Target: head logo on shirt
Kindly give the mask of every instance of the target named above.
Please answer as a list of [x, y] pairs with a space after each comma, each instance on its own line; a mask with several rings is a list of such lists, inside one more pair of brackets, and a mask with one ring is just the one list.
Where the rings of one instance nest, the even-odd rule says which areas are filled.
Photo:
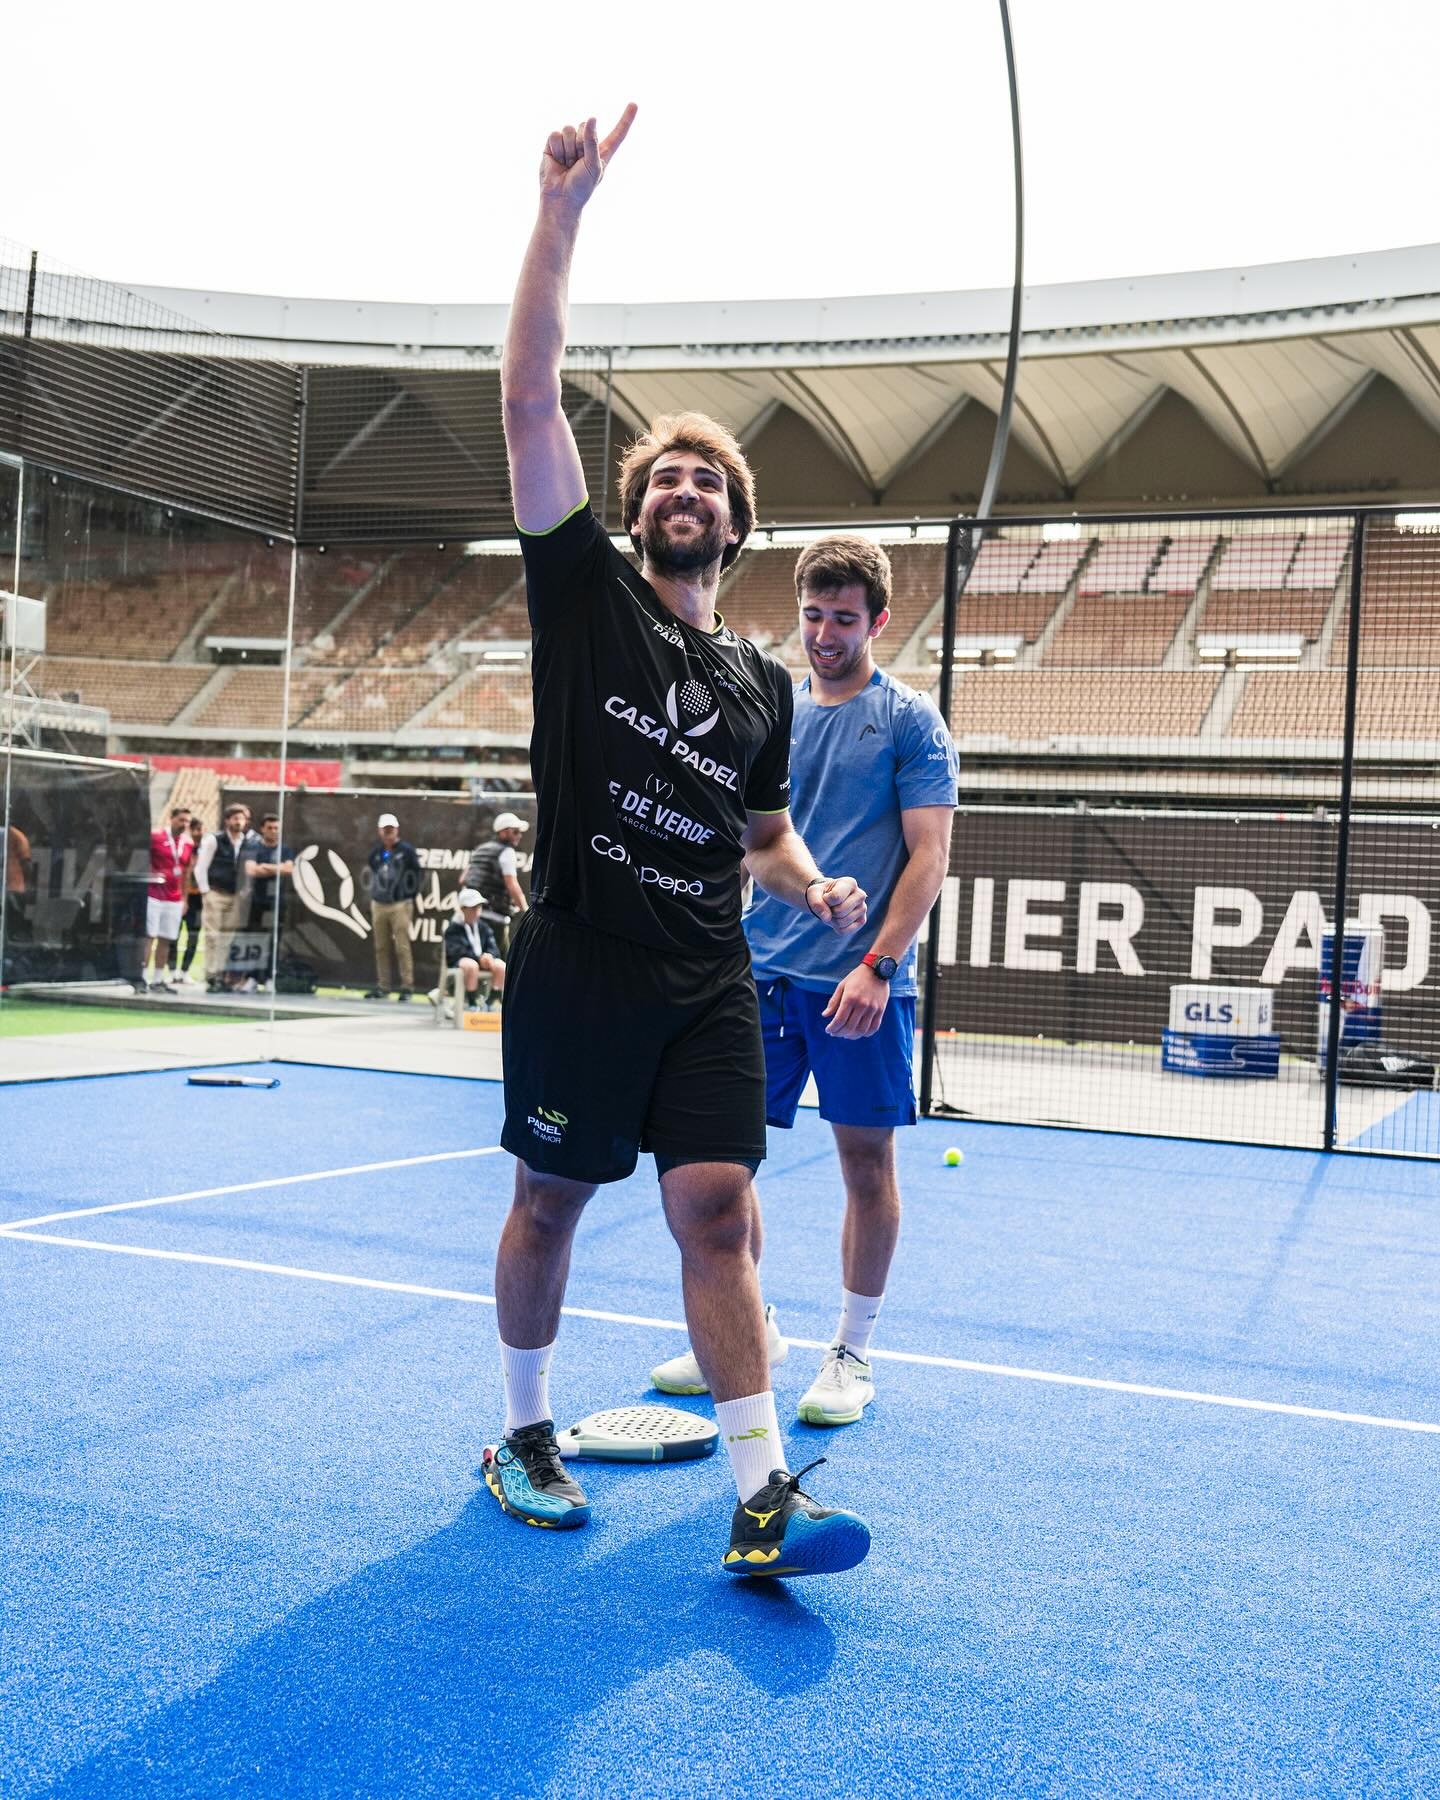
[[690, 676], [682, 683], [672, 683], [666, 698], [666, 711], [671, 723], [683, 737], [691, 738], [707, 734], [718, 721], [720, 714], [714, 695], [699, 681]]

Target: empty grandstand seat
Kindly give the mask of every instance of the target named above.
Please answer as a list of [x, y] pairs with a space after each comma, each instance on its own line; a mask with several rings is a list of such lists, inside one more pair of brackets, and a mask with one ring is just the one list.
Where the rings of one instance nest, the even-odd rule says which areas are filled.
[[[190, 723], [202, 728], [221, 728], [243, 734], [249, 730], [271, 736], [280, 729], [285, 690], [285, 670], [277, 666], [235, 667]], [[304, 671], [291, 671], [287, 724], [295, 726], [321, 697], [336, 676]]]
[[1298, 530], [1288, 527], [1281, 531], [1231, 535], [1211, 576], [1211, 592], [1279, 589], [1283, 587], [1300, 537]]
[[1205, 535], [1172, 538], [1165, 547], [1159, 562], [1146, 583], [1145, 591], [1150, 594], [1193, 595], [1215, 551], [1217, 536], [1214, 532]]
[[213, 675], [212, 667], [186, 664], [177, 665], [123, 661], [107, 658], [67, 658], [48, 656], [30, 678], [37, 691], [46, 694], [76, 694], [81, 704], [105, 708], [115, 724], [168, 725]]
[[[1259, 671], [1248, 675], [1243, 696], [1229, 727], [1229, 736], [1249, 740], [1325, 739], [1340, 744], [1344, 731], [1346, 677], [1342, 671]], [[1357, 688], [1356, 742], [1423, 742], [1433, 746], [1440, 738], [1440, 692], [1430, 671], [1380, 670], [1362, 671]]]
[[371, 669], [359, 672], [333, 687], [305, 719], [306, 728], [318, 730], [397, 731], [448, 684], [444, 675]]
[[1331, 589], [1304, 591], [1272, 588], [1256, 590], [1211, 590], [1197, 626], [1197, 634], [1218, 635], [1230, 632], [1253, 635], [1297, 634], [1311, 642], [1319, 636], [1334, 595]]
[[798, 607], [793, 575], [800, 550], [793, 546], [777, 547], [756, 547], [742, 553], [719, 591], [717, 607], [730, 628], [763, 648], [776, 651], [797, 629]]
[[1133, 668], [1159, 666], [1184, 617], [1187, 603], [1184, 597], [1137, 595], [1078, 597], [1044, 655], [1045, 667]]
[[533, 707], [530, 671], [498, 671], [482, 669], [477, 671], [436, 710], [428, 722], [433, 728], [462, 729], [509, 740], [528, 740], [533, 724]]
[[952, 729], [957, 737], [1000, 737], [1015, 741], [1047, 741], [1054, 736], [1102, 738], [1177, 738], [1197, 735], [1216, 692], [1220, 677], [1210, 672], [994, 670], [958, 675], [952, 698]]
[[529, 635], [528, 617], [524, 613], [523, 566], [519, 555], [487, 554], [467, 557], [423, 607], [397, 629], [380, 652], [383, 660], [394, 665], [426, 661], [455, 642], [491, 635], [492, 611], [505, 609], [516, 596], [520, 600], [519, 636]]
[[1128, 536], [1101, 540], [1079, 575], [1077, 593], [1082, 597], [1115, 594], [1138, 594], [1164, 546], [1163, 537], [1157, 536]]
[[1023, 538], [987, 537], [983, 542], [972, 566], [965, 589], [966, 595], [979, 596], [1016, 594], [1028, 570], [1041, 550], [1041, 541], [1034, 535]]

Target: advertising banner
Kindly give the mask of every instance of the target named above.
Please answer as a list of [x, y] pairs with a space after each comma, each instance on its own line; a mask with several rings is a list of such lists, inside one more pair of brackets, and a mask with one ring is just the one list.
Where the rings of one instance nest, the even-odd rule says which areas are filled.
[[[400, 839], [414, 845], [423, 875], [410, 922], [417, 991], [424, 992], [438, 981], [442, 939], [472, 851], [491, 838], [495, 814], [509, 810], [532, 826], [517, 850], [520, 886], [527, 891], [535, 812], [533, 795], [491, 794], [474, 801], [464, 796], [306, 791], [286, 796], [282, 839], [296, 868], [282, 896], [280, 963], [282, 976], [287, 963], [305, 964], [320, 985], [369, 988], [376, 980], [376, 960], [372, 941], [369, 854], [378, 843], [377, 817], [391, 811], [399, 819]], [[274, 809], [274, 798], [244, 788], [225, 795], [249, 804], [257, 822], [263, 810]]]
[[[1286, 1053], [1314, 1059], [1323, 935], [1333, 924], [1337, 822], [1312, 816], [964, 810], [958, 813], [940, 920], [937, 1029], [1062, 1042], [1129, 1042], [1157, 1047], [1169, 1020], [1172, 987], [1191, 983], [1274, 991], [1273, 1023]], [[1440, 978], [1433, 932], [1440, 907], [1440, 831], [1431, 820], [1360, 819], [1351, 823], [1348, 919], [1383, 931], [1384, 967], [1379, 973], [1386, 1043], [1421, 1054], [1440, 1046]]]
[[140, 766], [14, 750], [5, 857], [4, 983], [89, 981], [137, 977], [144, 936], [150, 825], [147, 769]]

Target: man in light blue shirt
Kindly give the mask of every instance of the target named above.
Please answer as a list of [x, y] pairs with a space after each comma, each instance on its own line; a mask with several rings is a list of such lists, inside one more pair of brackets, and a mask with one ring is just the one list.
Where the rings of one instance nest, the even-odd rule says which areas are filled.
[[[871, 646], [890, 618], [891, 569], [884, 551], [864, 537], [837, 534], [808, 545], [795, 568], [801, 640], [812, 673], [796, 689], [791, 755], [791, 814], [821, 867], [851, 870], [869, 897], [869, 923], [843, 942], [758, 889], [744, 923], [761, 1003], [767, 1073], [767, 1124], [789, 1128], [808, 1075], [815, 1075], [821, 1115], [833, 1126], [846, 1193], [840, 1319], [816, 1380], [798, 1404], [799, 1417], [816, 1426], [853, 1423], [875, 1394], [868, 1351], [899, 1232], [900, 1200], [895, 1169], [894, 1130], [916, 1122], [913, 1076], [917, 937], [947, 874], [957, 779], [957, 753], [934, 704], [876, 667]], [[688, 1351], [651, 1372], [656, 1387], [673, 1394], [707, 1391], [696, 1359]], [[789, 1350], [767, 1308], [772, 1364]], [[758, 1261], [762, 1234], [757, 1202], [751, 1243]]]

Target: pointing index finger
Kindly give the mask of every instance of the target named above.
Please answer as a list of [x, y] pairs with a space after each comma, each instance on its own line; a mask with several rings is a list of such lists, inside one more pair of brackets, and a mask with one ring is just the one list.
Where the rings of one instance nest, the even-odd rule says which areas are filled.
[[626, 107], [616, 125], [601, 143], [599, 149], [602, 161], [607, 162], [614, 152], [623, 142], [638, 111], [636, 104], [631, 102]]

